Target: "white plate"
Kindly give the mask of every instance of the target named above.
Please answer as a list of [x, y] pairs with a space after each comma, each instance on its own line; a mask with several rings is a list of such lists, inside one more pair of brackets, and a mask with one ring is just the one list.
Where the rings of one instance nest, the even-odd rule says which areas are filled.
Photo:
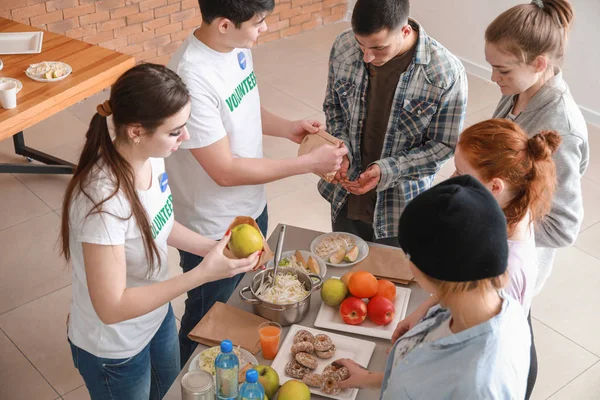
[[[341, 358], [349, 358], [366, 368], [369, 363], [375, 348], [375, 343], [373, 342], [353, 338], [299, 325], [292, 325], [287, 334], [271, 367], [277, 371], [282, 385], [289, 380], [295, 379], [286, 375], [285, 371], [285, 367], [288, 362], [292, 360], [291, 349], [293, 342], [293, 338], [297, 331], [304, 329], [310, 332], [314, 335], [321, 334], [326, 334], [331, 338], [336, 347], [336, 353], [331, 359], [325, 360], [318, 359], [319, 363], [317, 368], [314, 372], [318, 374], [322, 372], [325, 367], [335, 360]], [[358, 389], [345, 389], [335, 396], [326, 394], [316, 388], [310, 388], [311, 393], [322, 396], [340, 400], [355, 400], [358, 394]]]
[[30, 70], [31, 67], [42, 63], [32, 64], [25, 72], [27, 76], [33, 80], [46, 83], [53, 82], [57, 82], [62, 80], [69, 76], [72, 72], [72, 67], [68, 64], [61, 62], [49, 61], [47, 62], [61, 64], [66, 70], [65, 74], [58, 78], [47, 79], [42, 77], [44, 75], [34, 75]]
[[[327, 271], [327, 267], [323, 260], [314, 254], [308, 251], [300, 250], [300, 251], [306, 262], [311, 255], [319, 265], [320, 269], [320, 273], [321, 277], [325, 277]], [[282, 253], [281, 260], [283, 260], [294, 255], [296, 251], [287, 251]], [[266, 268], [273, 268], [274, 264], [274, 260], [270, 260], [266, 265]], [[308, 270], [304, 271], [308, 273]]]
[[356, 261], [351, 263], [343, 261], [339, 264], [332, 264], [327, 260], [323, 260], [326, 264], [335, 267], [339, 267], [343, 268], [355, 265], [365, 259], [369, 252], [369, 247], [367, 243], [361, 238], [355, 235], [349, 233], [341, 232], [334, 232], [325, 234], [319, 236], [313, 240], [310, 246], [311, 253], [317, 254], [315, 250], [320, 241], [325, 238], [334, 235], [340, 234], [349, 236], [353, 238], [355, 242], [358, 247], [359, 252], [358, 257]]
[[[321, 306], [314, 324], [317, 327], [325, 328], [333, 330], [392, 340], [391, 339], [398, 322], [405, 318], [409, 301], [411, 290], [407, 288], [396, 286], [396, 297], [394, 302], [395, 312], [394, 318], [389, 324], [382, 326], [378, 326], [367, 318], [361, 325], [350, 325], [345, 323], [339, 313], [339, 308], [330, 306], [321, 301]], [[338, 279], [340, 277], [332, 277]]]
[[[244, 364], [240, 362], [240, 368], [247, 362], [248, 362], [255, 366], [259, 365], [258, 361], [254, 355], [245, 349], [240, 347], [240, 354], [245, 360]], [[189, 366], [188, 372], [198, 370], [200, 369], [198, 363], [200, 357], [202, 352], [194, 357], [191, 362]], [[205, 350], [209, 350], [210, 348]]]
[[0, 77], [0, 83], [4, 83], [13, 82], [16, 84], [16, 92], [18, 93], [23, 87], [23, 86], [22, 82], [14, 78], [4, 77]]
[[22, 32], [0, 33], [0, 54], [29, 54], [40, 53], [42, 49], [43, 37], [43, 31], [39, 31], [37, 32]]

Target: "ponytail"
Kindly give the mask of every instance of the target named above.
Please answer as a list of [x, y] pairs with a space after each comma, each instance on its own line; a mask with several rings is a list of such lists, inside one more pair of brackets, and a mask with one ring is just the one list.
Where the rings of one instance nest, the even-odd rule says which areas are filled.
[[518, 125], [511, 121], [504, 119], [492, 119], [475, 124], [464, 131], [460, 136], [458, 145], [470, 165], [478, 171], [484, 181], [488, 182], [494, 178], [499, 178], [505, 181], [513, 195], [513, 199], [503, 208], [507, 221], [509, 236], [513, 234], [517, 225], [529, 212], [532, 221], [538, 223], [550, 210], [556, 183], [556, 172], [552, 156], [560, 145], [562, 139], [559, 134], [553, 131], [543, 131], [530, 139]]
[[568, 39], [568, 34], [574, 18], [574, 11], [568, 0], [534, 0], [529, 4], [523, 4], [512, 7], [497, 17], [487, 28], [485, 34], [486, 42], [502, 46], [502, 48], [515, 56], [523, 63], [531, 63], [536, 57], [545, 54], [555, 62], [559, 62], [563, 59]]
[[108, 213], [114, 217], [125, 221], [134, 216], [142, 236], [146, 258], [149, 265], [148, 276], [152, 276], [156, 269], [156, 261], [160, 259], [160, 254], [157, 246], [153, 238], [148, 215], [136, 191], [135, 174], [131, 166], [117, 151], [110, 134], [108, 127], [107, 116], [96, 113], [92, 119], [89, 130], [86, 135], [86, 141], [78, 164], [72, 179], [68, 185], [63, 204], [62, 225], [67, 228], [61, 230], [62, 242], [62, 248], [61, 252], [67, 261], [70, 259], [69, 233], [69, 215], [74, 193], [82, 194], [92, 201], [92, 196], [86, 193], [86, 187], [89, 183], [93, 171], [99, 161], [111, 171], [109, 175], [113, 177], [114, 189], [110, 195], [94, 205], [86, 216], [103, 213], [103, 204], [110, 200], [121, 191], [131, 206], [131, 214], [126, 218], [121, 217]]
[[[102, 206], [120, 192], [131, 206], [131, 214], [125, 218], [109, 214], [122, 220], [128, 220], [134, 216], [138, 228], [141, 233], [148, 266], [148, 276], [152, 276], [156, 271], [157, 262], [160, 262], [160, 254], [152, 233], [150, 220], [136, 190], [135, 172], [129, 163], [116, 149], [115, 142], [128, 140], [125, 131], [126, 125], [139, 124], [151, 135], [165, 120], [180, 111], [190, 100], [189, 92], [177, 74], [163, 66], [154, 64], [140, 64], [124, 73], [112, 87], [110, 99], [99, 105], [86, 134], [86, 141], [73, 176], [67, 187], [63, 202], [60, 240], [61, 244], [61, 254], [68, 262], [71, 258], [70, 243], [70, 209], [76, 196], [83, 195], [93, 202], [93, 206], [85, 218], [93, 214], [106, 212]], [[99, 167], [106, 168], [107, 174], [113, 185], [113, 189], [109, 196], [96, 203], [86, 191]], [[110, 134], [107, 119], [112, 114], [116, 137], [114, 143]]]

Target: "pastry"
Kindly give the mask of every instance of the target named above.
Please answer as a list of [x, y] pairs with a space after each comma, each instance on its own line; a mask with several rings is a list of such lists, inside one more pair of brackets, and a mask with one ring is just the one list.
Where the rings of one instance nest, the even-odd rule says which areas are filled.
[[308, 372], [310, 373], [305, 374], [303, 378], [302, 379], [303, 382], [310, 387], [321, 388], [323, 379], [322, 375]]
[[318, 334], [317, 336], [316, 334], [314, 341], [314, 345], [315, 351], [318, 351], [323, 352], [329, 350], [332, 346], [333, 348], [333, 343], [331, 339], [328, 335], [322, 334]]
[[311, 354], [314, 353], [314, 345], [310, 342], [306, 341], [304, 342], [300, 342], [295, 344], [291, 347], [291, 351], [294, 356], [298, 353], [302, 352]]
[[341, 390], [338, 384], [342, 381], [339, 376], [335, 374], [331, 374], [327, 375], [323, 375], [322, 378], [321, 390], [325, 393], [331, 395], [337, 395]]
[[305, 367], [311, 370], [313, 370], [317, 368], [318, 364], [317, 360], [313, 355], [306, 353], [304, 353], [300, 352], [302, 353], [297, 353], [295, 356], [295, 360], [300, 364]]
[[326, 367], [325, 368], [322, 374], [325, 375], [336, 375], [341, 379], [339, 380], [344, 380], [348, 379], [350, 375], [348, 369], [340, 364], [334, 362]]
[[323, 359], [330, 359], [335, 354], [336, 350], [335, 344], [332, 344], [332, 347], [329, 349], [325, 351], [315, 351], [315, 355], [320, 358]]
[[315, 339], [315, 338], [311, 333], [304, 329], [302, 329], [297, 332], [294, 337], [294, 344], [301, 342], [307, 341], [313, 343], [314, 345]]
[[308, 369], [297, 362], [293, 360], [286, 364], [285, 371], [286, 374], [293, 378], [298, 379], [302, 379], [309, 371]]

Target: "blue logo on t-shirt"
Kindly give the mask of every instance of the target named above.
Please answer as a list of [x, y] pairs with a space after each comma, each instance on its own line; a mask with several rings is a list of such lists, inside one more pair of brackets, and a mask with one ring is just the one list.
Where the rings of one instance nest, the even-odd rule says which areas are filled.
[[239, 65], [242, 70], [245, 70], [247, 65], [247, 62], [245, 54], [243, 52], [239, 52], [237, 56]]
[[159, 176], [159, 181], [161, 192], [165, 192], [168, 186], [168, 174], [165, 172]]

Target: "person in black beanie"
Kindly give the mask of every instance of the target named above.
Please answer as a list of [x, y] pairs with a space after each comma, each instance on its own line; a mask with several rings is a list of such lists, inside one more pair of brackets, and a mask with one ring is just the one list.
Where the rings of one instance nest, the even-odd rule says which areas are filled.
[[530, 335], [526, 319], [519, 303], [500, 292], [506, 281], [508, 249], [506, 220], [501, 208], [490, 192], [474, 178], [467, 174], [443, 182], [418, 196], [405, 209], [399, 224], [399, 240], [415, 278], [422, 288], [438, 298], [439, 304], [431, 309], [422, 321], [396, 341], [389, 354], [385, 372], [369, 372], [348, 358], [337, 361], [349, 369], [350, 378], [341, 382], [340, 387], [381, 388], [380, 400], [449, 398], [472, 399], [520, 399], [524, 398], [529, 360]]

